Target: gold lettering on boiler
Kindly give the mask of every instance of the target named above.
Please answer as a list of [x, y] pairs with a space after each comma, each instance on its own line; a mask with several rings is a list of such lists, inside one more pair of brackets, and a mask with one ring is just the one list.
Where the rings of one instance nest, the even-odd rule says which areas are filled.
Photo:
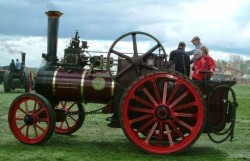
[[79, 85], [76, 83], [57, 83], [56, 86], [58, 88], [66, 88], [77, 89]]

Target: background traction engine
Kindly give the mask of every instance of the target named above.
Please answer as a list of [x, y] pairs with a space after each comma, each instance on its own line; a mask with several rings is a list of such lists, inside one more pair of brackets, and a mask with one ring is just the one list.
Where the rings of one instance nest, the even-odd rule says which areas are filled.
[[[208, 82], [194, 82], [181, 73], [175, 72], [173, 63], [167, 61], [166, 53], [162, 45], [156, 38], [149, 34], [142, 32], [132, 32], [124, 34], [114, 41], [109, 50], [107, 56], [99, 55], [95, 55], [91, 56], [87, 50], [88, 46], [86, 41], [80, 41], [78, 30], [71, 40], [69, 46], [64, 52], [64, 59], [59, 63], [57, 56], [57, 44], [59, 17], [63, 14], [58, 11], [50, 11], [45, 13], [48, 15], [48, 48], [47, 54], [42, 54], [47, 63], [37, 72], [35, 84], [35, 93], [28, 93], [18, 96], [12, 103], [9, 110], [9, 125], [12, 132], [19, 141], [25, 144], [41, 144], [48, 140], [54, 131], [60, 134], [71, 134], [79, 129], [83, 123], [86, 113], [83, 104], [89, 102], [106, 104], [105, 108], [89, 111], [95, 113], [102, 111], [104, 113], [112, 113], [111, 123], [110, 127], [120, 127], [129, 140], [142, 149], [150, 153], [161, 154], [171, 154], [180, 152], [189, 147], [197, 140], [202, 132], [208, 132], [209, 134], [220, 133], [226, 128], [228, 124], [233, 125], [229, 129], [231, 137], [233, 134], [233, 129], [235, 121], [235, 110], [237, 106], [234, 93], [231, 87], [235, 82], [230, 82], [228, 85], [224, 83], [216, 83], [212, 85]], [[129, 44], [125, 52], [123, 49], [125, 44]], [[214, 117], [209, 114], [216, 115], [215, 120], [210, 119]], [[212, 97], [218, 93], [220, 97]]]
[[27, 70], [25, 67], [25, 61], [26, 53], [21, 53], [22, 58], [21, 63], [21, 70], [11, 69], [13, 68], [5, 69], [4, 71], [4, 75], [3, 79], [4, 85], [4, 90], [6, 93], [12, 91], [10, 90], [14, 90], [17, 88], [25, 89], [25, 92], [29, 92], [32, 90], [33, 86], [33, 81], [34, 79], [31, 71]]

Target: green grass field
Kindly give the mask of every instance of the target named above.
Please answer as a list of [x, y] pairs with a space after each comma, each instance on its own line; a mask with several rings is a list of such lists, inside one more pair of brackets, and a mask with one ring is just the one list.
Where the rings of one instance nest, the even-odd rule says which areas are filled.
[[[4, 85], [0, 84], [0, 160], [6, 161], [11, 160], [15, 160], [22, 161], [26, 160], [45, 161], [57, 161], [72, 160], [76, 161], [83, 160], [97, 161], [124, 160], [132, 161], [133, 160], [141, 160], [145, 161], [149, 160], [188, 161], [200, 160], [207, 161], [242, 161], [250, 160], [250, 100], [250, 85], [237, 85], [233, 88], [237, 94], [239, 106], [237, 113], [237, 119], [235, 133], [235, 138], [234, 142], [227, 141], [221, 144], [212, 143], [207, 136], [207, 134], [203, 134], [193, 146], [189, 149], [180, 154], [172, 156], [147, 154], [135, 146], [126, 138], [121, 129], [116, 129], [108, 127], [105, 118], [111, 115], [99, 114], [86, 116], [83, 126], [76, 132], [72, 135], [68, 136], [56, 134], [54, 133], [50, 139], [45, 143], [39, 146], [35, 146], [25, 145], [19, 142], [12, 134], [8, 125], [8, 109], [11, 103], [16, 97], [24, 92], [23, 90], [16, 90], [9, 93], [4, 93], [3, 86]], [[88, 104], [86, 107], [86, 111], [100, 108], [103, 105], [97, 104]]]

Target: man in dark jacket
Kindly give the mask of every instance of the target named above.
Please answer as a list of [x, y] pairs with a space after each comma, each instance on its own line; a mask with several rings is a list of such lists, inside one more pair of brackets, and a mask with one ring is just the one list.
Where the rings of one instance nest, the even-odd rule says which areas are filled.
[[171, 50], [169, 61], [171, 61], [175, 63], [175, 70], [184, 74], [189, 77], [190, 73], [190, 57], [186, 54], [185, 50], [185, 46], [186, 46], [184, 42], [180, 42], [177, 49], [172, 51]]

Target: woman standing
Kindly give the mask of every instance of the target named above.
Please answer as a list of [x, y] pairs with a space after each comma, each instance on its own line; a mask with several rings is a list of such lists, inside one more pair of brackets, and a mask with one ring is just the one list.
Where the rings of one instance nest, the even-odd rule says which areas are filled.
[[205, 77], [204, 73], [201, 73], [198, 71], [205, 70], [205, 62], [202, 56], [202, 51], [198, 49], [197, 48], [194, 52], [194, 62], [192, 68], [193, 72], [192, 77], [193, 80], [204, 80], [205, 78]]
[[207, 70], [211, 72], [208, 74], [206, 79], [209, 80], [210, 80], [210, 79], [212, 75], [215, 70], [215, 64], [213, 59], [209, 54], [209, 50], [206, 46], [202, 46], [201, 48], [202, 54], [203, 59], [204, 57], [205, 63], [205, 70]]

